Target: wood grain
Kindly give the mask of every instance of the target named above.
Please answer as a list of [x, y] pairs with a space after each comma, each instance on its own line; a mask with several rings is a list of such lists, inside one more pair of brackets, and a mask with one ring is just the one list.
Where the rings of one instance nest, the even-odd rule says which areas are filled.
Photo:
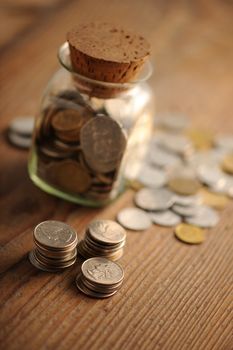
[[233, 132], [232, 111], [233, 47], [232, 2], [225, 0], [172, 1], [152, 0], [99, 1], [85, 0], [73, 1], [13, 0], [2, 2], [3, 10], [0, 17], [5, 29], [1, 30], [0, 45], [1, 112], [0, 125], [1, 129], [0, 140], [0, 292], [0, 349], [86, 349], [195, 350], [233, 350], [233, 230], [232, 203], [222, 213], [219, 225], [208, 232], [206, 242], [199, 246], [188, 246], [176, 240], [171, 229], [166, 229], [156, 226], [145, 232], [128, 233], [126, 251], [121, 261], [126, 275], [122, 289], [114, 297], [107, 300], [97, 300], [86, 297], [77, 291], [74, 282], [80, 263], [61, 274], [40, 273], [29, 264], [27, 254], [32, 247], [32, 229], [38, 222], [51, 218], [63, 220], [74, 226], [81, 238], [88, 222], [95, 217], [114, 218], [119, 209], [132, 204], [133, 191], [126, 192], [114, 203], [103, 209], [91, 209], [79, 207], [54, 198], [37, 189], [28, 178], [26, 167], [28, 153], [11, 147], [6, 140], [6, 129], [11, 119], [20, 114], [35, 114], [44, 88], [51, 75], [58, 67], [55, 51], [64, 40], [67, 29], [77, 22], [91, 19], [110, 20], [142, 33], [150, 40], [153, 48], [152, 58], [155, 70], [151, 83], [156, 96], [158, 111], [173, 110], [187, 113], [195, 125], [201, 125], [218, 133]]

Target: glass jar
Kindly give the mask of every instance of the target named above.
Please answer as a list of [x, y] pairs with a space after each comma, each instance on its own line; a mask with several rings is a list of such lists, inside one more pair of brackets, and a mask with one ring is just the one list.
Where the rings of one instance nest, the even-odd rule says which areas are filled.
[[131, 159], [135, 158], [137, 151], [142, 144], [144, 149], [149, 142], [152, 130], [153, 101], [151, 91], [146, 81], [150, 77], [152, 70], [150, 62], [146, 63], [138, 79], [129, 83], [111, 83], [90, 79], [73, 71], [70, 63], [69, 48], [67, 42], [59, 48], [58, 58], [62, 67], [55, 74], [49, 83], [42, 99], [41, 107], [36, 120], [32, 145], [29, 160], [29, 174], [33, 182], [44, 191], [70, 201], [84, 205], [98, 207], [106, 204], [115, 198], [123, 191], [125, 183], [124, 171], [125, 165], [129, 166]]

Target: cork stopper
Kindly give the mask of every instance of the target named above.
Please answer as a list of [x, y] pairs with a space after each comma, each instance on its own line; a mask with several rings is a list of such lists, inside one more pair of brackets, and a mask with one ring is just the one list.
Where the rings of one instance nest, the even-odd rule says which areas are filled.
[[73, 68], [76, 72], [92, 79], [108, 82], [122, 83], [131, 81], [139, 72], [150, 53], [150, 46], [144, 37], [107, 23], [91, 23], [87, 24], [82, 24], [70, 30], [67, 35], [67, 39], [70, 49], [70, 55]]

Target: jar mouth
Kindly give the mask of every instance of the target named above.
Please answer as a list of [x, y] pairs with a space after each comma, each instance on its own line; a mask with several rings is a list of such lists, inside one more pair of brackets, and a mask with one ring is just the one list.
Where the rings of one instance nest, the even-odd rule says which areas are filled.
[[97, 84], [104, 87], [121, 88], [128, 89], [148, 80], [152, 74], [153, 70], [152, 63], [148, 60], [146, 61], [137, 79], [131, 81], [126, 83], [116, 83], [106, 82], [89, 78], [74, 71], [71, 64], [70, 55], [69, 45], [67, 41], [60, 46], [60, 47], [58, 51], [58, 59], [61, 65], [80, 80], [87, 82], [91, 84]]

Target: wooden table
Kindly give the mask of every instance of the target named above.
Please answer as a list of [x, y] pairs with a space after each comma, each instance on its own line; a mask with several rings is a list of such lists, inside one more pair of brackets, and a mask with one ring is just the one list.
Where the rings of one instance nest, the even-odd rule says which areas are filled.
[[33, 114], [37, 111], [41, 94], [50, 76], [58, 67], [55, 51], [65, 38], [66, 31], [77, 22], [96, 18], [120, 23], [147, 36], [153, 47], [152, 59], [155, 65], [155, 72], [151, 83], [156, 95], [158, 111], [170, 110], [186, 112], [196, 126], [202, 126], [217, 132], [233, 132], [232, 112], [233, 108], [232, 71], [233, 51], [232, 2], [224, 0], [174, 1], [134, 0], [97, 0], [1, 0], [0, 33], [1, 110], [0, 215], [0, 240], [1, 244], [0, 265], [1, 272], [0, 285], [1, 306], [0, 349], [93, 349], [104, 350], [111, 349], [228, 350], [233, 349], [233, 229], [232, 203], [221, 215], [221, 221], [217, 227], [209, 231], [205, 243], [199, 246], [185, 245], [175, 239], [172, 230], [155, 226], [146, 232], [129, 232], [126, 250], [121, 263], [125, 269], [124, 285], [117, 295], [107, 300], [97, 300], [86, 297], [77, 291], [74, 282], [78, 265], [60, 274], [41, 273], [29, 264], [27, 253], [32, 247], [32, 229], [41, 220], [52, 219], [64, 220], [76, 228], [81, 238], [86, 224], [95, 217], [114, 218], [120, 208], [131, 204], [133, 192], [128, 190], [116, 202], [102, 210], [83, 208], [49, 196], [34, 186], [29, 179], [26, 167], [28, 153], [10, 146], [6, 140], [5, 131], [11, 119], [18, 115]]

